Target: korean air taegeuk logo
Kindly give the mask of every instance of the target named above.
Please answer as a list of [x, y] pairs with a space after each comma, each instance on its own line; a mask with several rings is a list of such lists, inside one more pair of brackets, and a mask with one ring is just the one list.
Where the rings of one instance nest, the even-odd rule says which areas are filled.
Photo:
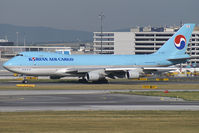
[[177, 49], [181, 50], [185, 47], [186, 43], [186, 39], [185, 36], [181, 35], [177, 35], [174, 40], [174, 44]]

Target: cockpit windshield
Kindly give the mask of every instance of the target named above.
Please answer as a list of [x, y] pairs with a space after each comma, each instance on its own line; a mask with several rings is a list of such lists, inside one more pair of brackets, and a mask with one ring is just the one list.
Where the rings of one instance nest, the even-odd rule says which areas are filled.
[[23, 56], [23, 54], [18, 54], [15, 56]]

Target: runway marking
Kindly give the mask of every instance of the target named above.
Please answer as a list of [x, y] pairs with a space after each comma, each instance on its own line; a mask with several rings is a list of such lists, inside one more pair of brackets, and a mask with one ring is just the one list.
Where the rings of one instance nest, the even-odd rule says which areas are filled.
[[175, 101], [185, 101], [182, 99], [177, 97], [177, 98], [166, 97], [162, 97], [161, 96], [160, 101], [172, 101], [170, 102]]
[[36, 84], [16, 84], [16, 87], [33, 87], [34, 89], [35, 85]]
[[156, 81], [169, 81], [169, 79], [167, 78], [156, 78]]
[[164, 97], [161, 97], [160, 100], [163, 101], [164, 101]]
[[159, 88], [155, 85], [143, 85], [142, 88], [147, 89], [156, 89]]
[[107, 98], [105, 97], [102, 98], [105, 100], [107, 100]]
[[19, 98], [20, 100], [24, 100], [24, 98]]

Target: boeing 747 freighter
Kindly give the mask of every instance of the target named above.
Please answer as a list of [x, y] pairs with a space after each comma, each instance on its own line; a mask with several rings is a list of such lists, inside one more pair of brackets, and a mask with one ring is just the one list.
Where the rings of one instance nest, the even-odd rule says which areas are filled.
[[[45, 52], [22, 52], [18, 54], [3, 65], [3, 67], [12, 72], [20, 74], [26, 76], [49, 76], [53, 79], [69, 76], [75, 76], [80, 78], [80, 81], [107, 81], [106, 78], [138, 78], [144, 74], [155, 70], [162, 69], [159, 67], [164, 67], [186, 62], [190, 57], [189, 55], [185, 54], [192, 32], [194, 28], [195, 24], [184, 24], [158, 51], [152, 54], [144, 55], [67, 55], [55, 53]], [[25, 79], [24, 82], [28, 82]]]

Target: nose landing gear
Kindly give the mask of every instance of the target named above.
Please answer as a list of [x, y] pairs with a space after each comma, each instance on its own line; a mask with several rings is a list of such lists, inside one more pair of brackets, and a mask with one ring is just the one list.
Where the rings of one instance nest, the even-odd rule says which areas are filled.
[[25, 77], [23, 81], [22, 82], [22, 83], [27, 84], [28, 82], [28, 81]]
[[27, 84], [28, 84], [30, 80], [38, 80], [38, 77], [28, 77], [24, 76], [22, 82], [22, 83]]

